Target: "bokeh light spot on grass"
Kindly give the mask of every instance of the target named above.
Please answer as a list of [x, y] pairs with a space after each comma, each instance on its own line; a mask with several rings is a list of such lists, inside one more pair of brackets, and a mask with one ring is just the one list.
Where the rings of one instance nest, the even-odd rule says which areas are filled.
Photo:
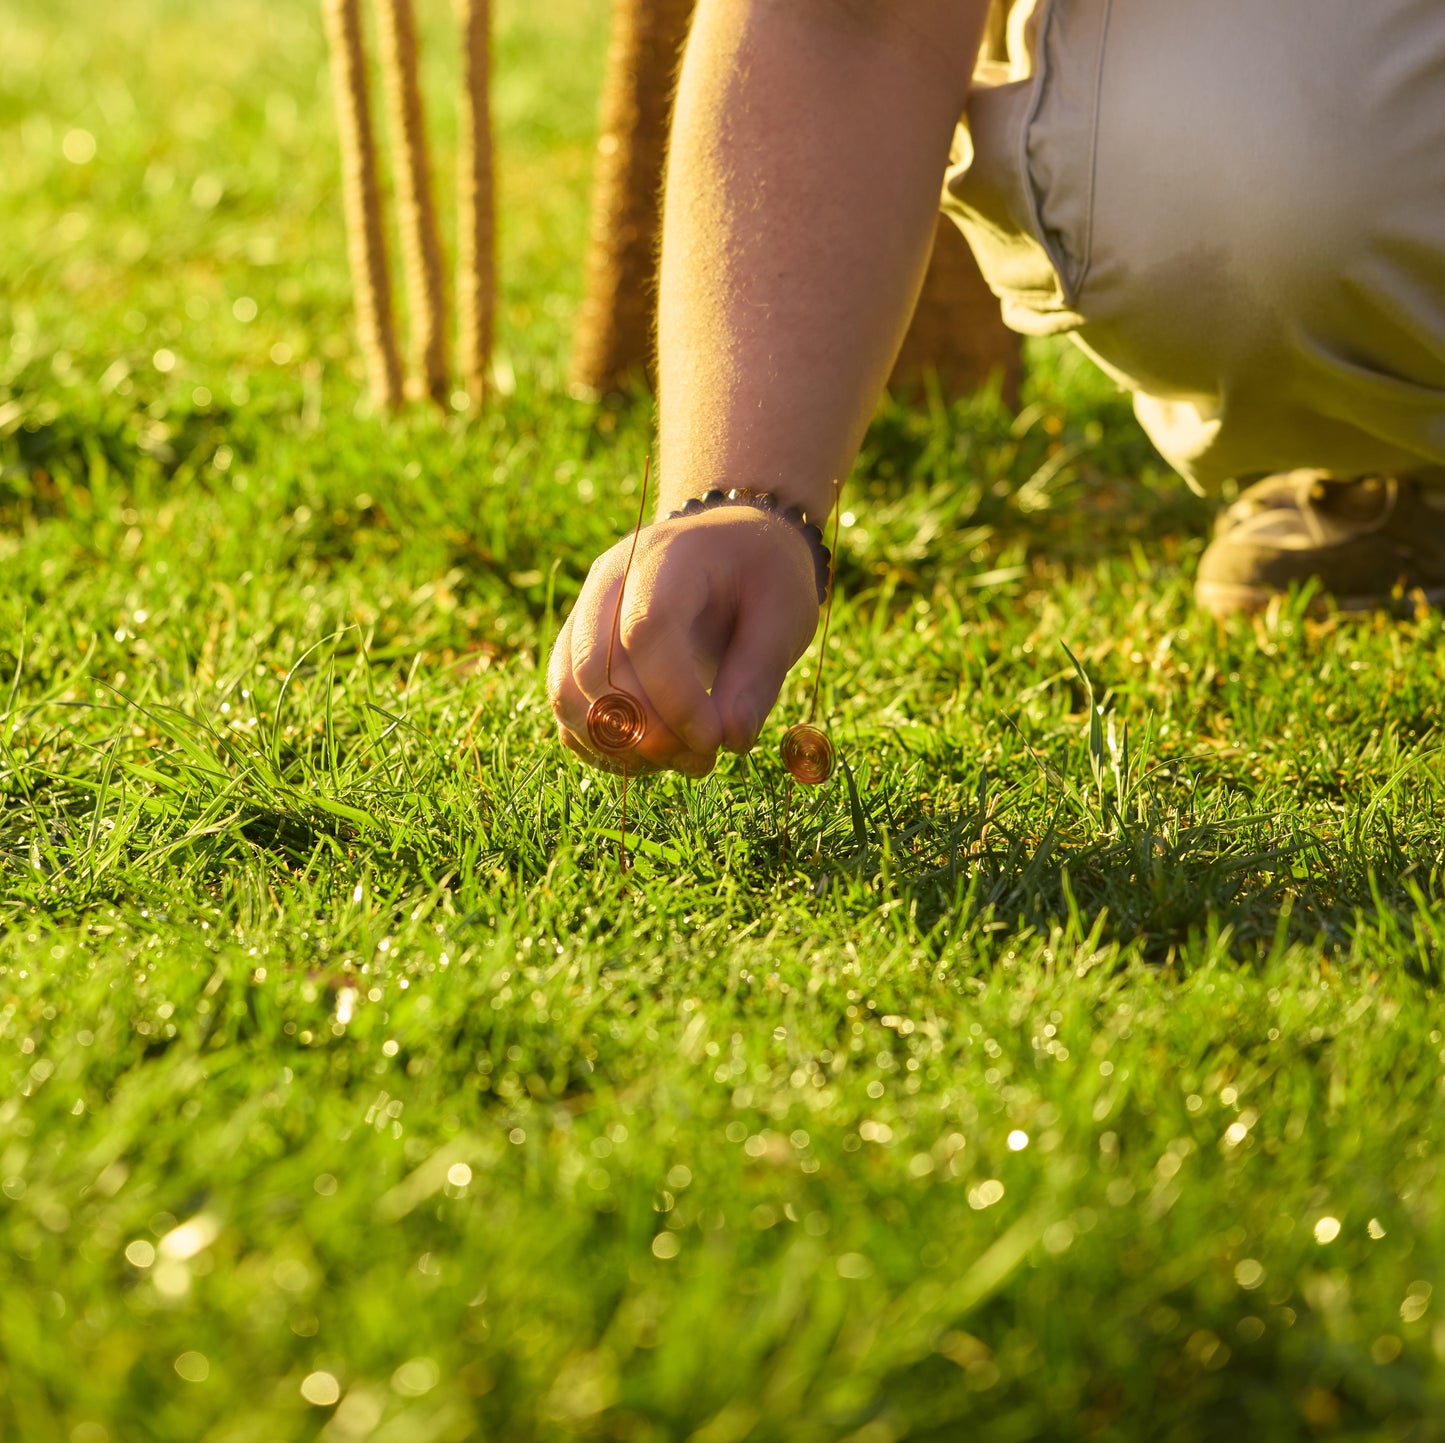
[[314, 1406], [325, 1407], [335, 1404], [340, 1399], [340, 1386], [334, 1375], [325, 1371], [316, 1371], [307, 1375], [302, 1381], [299, 1389], [303, 1399]]
[[174, 1370], [184, 1380], [193, 1383], [200, 1383], [206, 1381], [210, 1374], [210, 1363], [204, 1354], [192, 1349], [179, 1354], [174, 1361]]
[[62, 141], [62, 153], [67, 161], [77, 165], [87, 164], [94, 159], [97, 152], [97, 143], [93, 134], [86, 129], [76, 128], [68, 131]]
[[1236, 1282], [1242, 1289], [1251, 1290], [1258, 1288], [1264, 1281], [1265, 1271], [1261, 1263], [1254, 1258], [1244, 1258], [1237, 1263], [1234, 1272]]
[[135, 1239], [126, 1246], [125, 1253], [126, 1260], [139, 1269], [149, 1269], [155, 1261], [157, 1251], [152, 1243], [144, 1239]]
[[393, 1389], [405, 1397], [420, 1397], [435, 1388], [440, 1379], [440, 1371], [436, 1362], [428, 1356], [417, 1356], [406, 1361], [394, 1371], [391, 1382]]

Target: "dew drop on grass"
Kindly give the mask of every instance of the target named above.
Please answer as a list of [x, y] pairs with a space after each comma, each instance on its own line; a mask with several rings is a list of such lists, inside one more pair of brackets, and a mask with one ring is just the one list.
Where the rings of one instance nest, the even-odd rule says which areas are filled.
[[338, 1025], [344, 1027], [352, 1021], [354, 1013], [354, 1008], [358, 995], [357, 989], [350, 986], [344, 986], [338, 990], [336, 1002], [335, 1020]]
[[1326, 1245], [1333, 1242], [1340, 1235], [1341, 1227], [1340, 1220], [1332, 1216], [1323, 1216], [1316, 1221], [1313, 1232], [1316, 1242], [1321, 1245]]
[[434, 1360], [425, 1356], [419, 1356], [408, 1360], [399, 1366], [392, 1376], [391, 1384], [395, 1391], [406, 1397], [419, 1397], [432, 1390], [440, 1380], [440, 1369]]
[[1387, 1334], [1376, 1339], [1370, 1350], [1372, 1361], [1381, 1366], [1385, 1366], [1395, 1361], [1400, 1355], [1403, 1349], [1403, 1342], [1397, 1335]]
[[204, 1354], [193, 1350], [181, 1353], [174, 1361], [174, 1369], [181, 1378], [192, 1383], [202, 1383], [209, 1377], [210, 1365]]
[[300, 1293], [307, 1289], [311, 1281], [310, 1272], [304, 1263], [297, 1259], [281, 1259], [274, 1267], [272, 1276], [276, 1286], [287, 1292]]
[[1235, 1281], [1242, 1289], [1251, 1290], [1260, 1286], [1264, 1280], [1265, 1270], [1257, 1260], [1250, 1258], [1244, 1258], [1234, 1268]]
[[996, 1179], [987, 1179], [968, 1191], [968, 1204], [976, 1210], [982, 1210], [997, 1203], [1003, 1198], [1005, 1190], [1002, 1182]]
[[1050, 1225], [1045, 1231], [1042, 1237], [1043, 1246], [1049, 1254], [1057, 1256], [1067, 1251], [1073, 1244], [1076, 1235], [1075, 1228], [1068, 1220], [1060, 1220]]
[[189, 1292], [191, 1284], [191, 1273], [186, 1264], [178, 1259], [163, 1258], [158, 1261], [151, 1276], [153, 1284], [157, 1291], [167, 1298], [182, 1298]]
[[156, 1253], [155, 1247], [146, 1239], [134, 1239], [125, 1249], [125, 1257], [135, 1268], [146, 1269], [152, 1266], [155, 1261]]
[[300, 1393], [304, 1400], [314, 1406], [322, 1407], [334, 1405], [340, 1397], [340, 1387], [335, 1377], [328, 1372], [317, 1371], [307, 1375], [300, 1384]]
[[66, 160], [77, 165], [85, 165], [95, 158], [97, 150], [96, 140], [92, 133], [84, 129], [76, 128], [67, 132], [62, 142], [62, 152]]
[[211, 1215], [201, 1213], [171, 1229], [160, 1240], [157, 1251], [161, 1256], [181, 1261], [191, 1258], [211, 1245], [220, 1231], [219, 1221]]

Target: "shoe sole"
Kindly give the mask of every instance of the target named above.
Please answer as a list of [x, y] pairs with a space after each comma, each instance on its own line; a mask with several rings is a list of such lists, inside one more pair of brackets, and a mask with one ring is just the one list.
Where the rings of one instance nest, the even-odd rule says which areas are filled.
[[[1222, 620], [1232, 615], [1253, 615], [1265, 609], [1269, 602], [1283, 593], [1276, 589], [1243, 583], [1207, 582], [1196, 583], [1195, 596], [1197, 606]], [[1323, 593], [1310, 603], [1310, 612], [1333, 610], [1341, 613], [1354, 614], [1388, 610], [1410, 614], [1422, 599], [1431, 609], [1445, 606], [1445, 586], [1429, 588], [1414, 588], [1400, 596], [1392, 594], [1386, 596], [1338, 597]]]

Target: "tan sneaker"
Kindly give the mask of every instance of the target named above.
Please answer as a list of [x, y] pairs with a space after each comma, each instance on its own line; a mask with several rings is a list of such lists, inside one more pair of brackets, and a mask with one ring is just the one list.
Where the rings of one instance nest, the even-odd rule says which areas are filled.
[[1445, 510], [1413, 480], [1392, 477], [1339, 480], [1308, 470], [1272, 475], [1248, 488], [1219, 518], [1214, 539], [1201, 558], [1196, 584], [1197, 604], [1218, 616], [1257, 611], [1292, 585], [1317, 578], [1337, 609], [1355, 612], [1389, 606], [1402, 597], [1435, 605], [1445, 602]]

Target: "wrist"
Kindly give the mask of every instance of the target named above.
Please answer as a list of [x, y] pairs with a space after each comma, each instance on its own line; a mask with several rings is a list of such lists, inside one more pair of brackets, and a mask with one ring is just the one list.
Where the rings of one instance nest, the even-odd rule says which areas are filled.
[[832, 481], [816, 482], [806, 477], [778, 474], [773, 467], [759, 469], [743, 464], [723, 470], [710, 464], [678, 470], [679, 481], [663, 476], [656, 490], [656, 509], [659, 517], [682, 508], [686, 502], [714, 491], [726, 493], [737, 488], [775, 497], [780, 511], [795, 507], [809, 521], [822, 527], [831, 511], [837, 488]]
[[820, 606], [826, 601], [831, 584], [832, 556], [824, 541], [821, 527], [809, 518], [803, 507], [782, 502], [774, 493], [743, 487], [709, 489], [701, 495], [685, 499], [659, 519], [680, 520], [728, 507], [747, 507], [793, 530], [806, 545], [812, 560], [818, 602]]

